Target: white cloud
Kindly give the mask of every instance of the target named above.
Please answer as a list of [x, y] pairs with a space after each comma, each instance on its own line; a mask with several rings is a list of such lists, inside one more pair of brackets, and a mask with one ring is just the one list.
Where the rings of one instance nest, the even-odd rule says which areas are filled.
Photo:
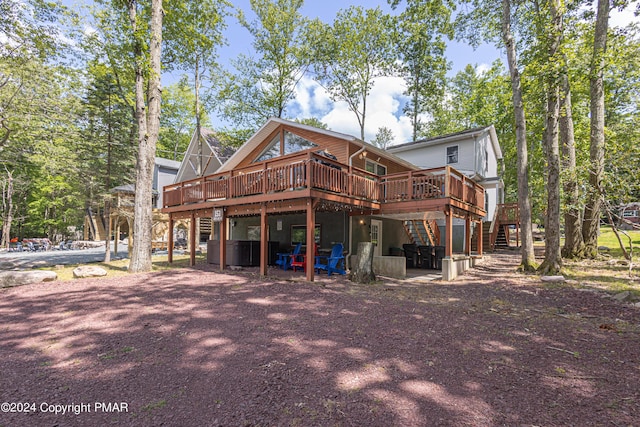
[[634, 15], [635, 5], [631, 4], [621, 11], [616, 8], [612, 8], [610, 13], [609, 24], [610, 27], [624, 27], [633, 22], [638, 22], [639, 18]]
[[[367, 112], [365, 120], [365, 140], [370, 141], [374, 138], [379, 128], [384, 126], [391, 129], [395, 138], [394, 143], [408, 142], [412, 136], [410, 120], [401, 112], [401, 106], [405, 101], [404, 95], [405, 85], [403, 79], [398, 77], [381, 77], [376, 80], [367, 101]], [[330, 129], [360, 138], [360, 128], [355, 114], [350, 110], [345, 102], [333, 102], [324, 88], [314, 81], [305, 77], [299, 82], [293, 104], [298, 111], [299, 117], [317, 117], [323, 122], [327, 124]]]

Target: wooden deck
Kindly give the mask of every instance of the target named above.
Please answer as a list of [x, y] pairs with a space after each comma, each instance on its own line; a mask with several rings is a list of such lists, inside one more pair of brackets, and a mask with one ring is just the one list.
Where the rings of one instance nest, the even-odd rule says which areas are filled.
[[164, 212], [173, 213], [220, 207], [257, 204], [266, 202], [275, 203], [285, 200], [308, 198], [324, 199], [365, 208], [372, 212], [387, 214], [432, 210], [441, 210], [446, 204], [480, 217], [484, 215], [484, 188], [451, 167], [406, 172], [380, 176], [334, 161], [316, 153], [308, 151], [278, 158], [228, 172], [210, 175], [164, 187]]

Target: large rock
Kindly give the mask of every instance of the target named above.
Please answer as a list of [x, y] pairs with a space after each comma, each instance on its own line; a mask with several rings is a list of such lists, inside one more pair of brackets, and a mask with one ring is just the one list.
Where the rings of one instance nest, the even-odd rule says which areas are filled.
[[74, 278], [100, 277], [107, 275], [107, 271], [101, 267], [95, 266], [79, 266], [73, 270], [73, 274]]
[[53, 271], [36, 270], [34, 271], [12, 271], [0, 272], [0, 287], [10, 287], [43, 282], [53, 281], [57, 279], [57, 274]]
[[565, 280], [564, 276], [560, 275], [557, 275], [553, 276], [543, 276], [541, 277], [541, 281], [549, 283], [561, 283], [565, 282]]

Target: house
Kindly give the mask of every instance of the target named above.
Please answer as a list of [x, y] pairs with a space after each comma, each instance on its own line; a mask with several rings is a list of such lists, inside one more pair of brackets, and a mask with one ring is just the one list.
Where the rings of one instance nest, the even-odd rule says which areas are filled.
[[[187, 181], [215, 173], [228, 158], [236, 151], [231, 147], [223, 145], [216, 135], [214, 131], [207, 128], [201, 127], [198, 138], [198, 129], [195, 129], [176, 176], [172, 182], [165, 184], [170, 184]], [[206, 242], [211, 234], [211, 218], [198, 218], [196, 221], [196, 246], [202, 242]], [[182, 221], [178, 226], [177, 236], [181, 241], [185, 240], [188, 241], [188, 233], [189, 221]]]
[[486, 219], [491, 220], [498, 204], [504, 203], [504, 183], [500, 175], [503, 157], [494, 126], [492, 125], [487, 127], [480, 127], [464, 131], [389, 147], [388, 151], [405, 160], [423, 169], [439, 167], [445, 165], [450, 166], [461, 172], [485, 188], [485, 203]]
[[634, 203], [630, 203], [619, 207], [619, 215], [620, 219], [619, 222], [620, 228], [628, 230], [640, 227], [640, 202], [636, 202]]
[[194, 132], [191, 139], [183, 160], [180, 166], [174, 182], [180, 182], [215, 173], [228, 158], [234, 153], [234, 149], [223, 145], [212, 130], [201, 127], [200, 132], [200, 138], [198, 138], [198, 133], [197, 128]]
[[[356, 253], [359, 241], [371, 241], [375, 246], [374, 272], [377, 264], [405, 265], [405, 258], [393, 256], [402, 245], [412, 242], [407, 224], [421, 225], [427, 232], [422, 244], [443, 247], [442, 269], [445, 280], [452, 278], [482, 256], [482, 218], [486, 216], [483, 187], [449, 165], [423, 169], [406, 160], [352, 136], [272, 117], [250, 138], [214, 173], [164, 187], [163, 211], [169, 215], [169, 229], [173, 230], [176, 221], [190, 218], [191, 264], [195, 263], [195, 226], [197, 218], [213, 218], [214, 224], [208, 244], [211, 253], [217, 252], [217, 262], [222, 270], [234, 261], [233, 246], [249, 248], [244, 258], [260, 267], [260, 274], [267, 275], [267, 266], [273, 262], [273, 251], [288, 251], [298, 243], [311, 247], [307, 242], [315, 242], [322, 251], [331, 248], [334, 243], [343, 243], [348, 258]], [[454, 255], [453, 218], [461, 219], [464, 224], [462, 251]], [[313, 257], [307, 257], [306, 271], [307, 281], [314, 278]], [[471, 252], [471, 237], [474, 232], [478, 234], [475, 257]], [[441, 233], [433, 222], [438, 220], [445, 222]]]
[[[162, 188], [173, 183], [180, 167], [181, 163], [177, 161], [157, 157], [155, 158], [152, 189], [152, 200], [154, 229], [152, 238], [155, 242], [168, 240], [165, 225], [168, 221], [168, 217], [159, 211], [163, 204], [163, 195]], [[128, 235], [129, 245], [131, 249], [131, 232], [133, 221], [133, 211], [135, 195], [135, 184], [131, 183], [115, 187], [109, 190], [112, 196], [109, 219], [112, 225], [111, 230], [117, 237], [114, 241], [117, 254], [117, 243], [121, 235]], [[85, 214], [84, 240], [104, 241], [106, 236], [106, 220], [103, 212], [99, 211], [95, 213], [89, 208]]]
[[[412, 163], [421, 168], [432, 168], [445, 165], [450, 166], [461, 172], [485, 189], [485, 207], [486, 215], [484, 219], [485, 224], [485, 250], [491, 250], [495, 247], [496, 243], [508, 246], [509, 236], [509, 225], [517, 225], [517, 219], [513, 217], [518, 207], [511, 205], [504, 205], [504, 183], [500, 175], [503, 167], [503, 158], [494, 125], [484, 127], [480, 127], [459, 132], [425, 139], [389, 147], [388, 151]], [[454, 243], [454, 250], [460, 250], [463, 239], [458, 237], [464, 234], [464, 223], [457, 218], [453, 223]], [[444, 221], [440, 220], [436, 223], [441, 230], [444, 226]], [[497, 216], [510, 219], [500, 221]]]

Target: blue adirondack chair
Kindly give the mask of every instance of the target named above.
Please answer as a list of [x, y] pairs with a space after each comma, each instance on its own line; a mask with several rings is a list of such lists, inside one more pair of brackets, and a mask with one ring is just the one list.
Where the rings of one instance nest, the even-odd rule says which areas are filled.
[[300, 253], [302, 245], [301, 243], [298, 243], [294, 249], [292, 253], [277, 253], [278, 258], [275, 263], [281, 268], [286, 271], [287, 269], [291, 267], [291, 263], [292, 255], [297, 255]]
[[[343, 255], [343, 247], [342, 243], [336, 243], [332, 248], [331, 253], [329, 257], [317, 256], [314, 266], [314, 269], [318, 270], [319, 274], [321, 270], [325, 270], [330, 277], [332, 273], [344, 275], [346, 274], [345, 259]], [[326, 259], [326, 264], [321, 262], [322, 259]]]

